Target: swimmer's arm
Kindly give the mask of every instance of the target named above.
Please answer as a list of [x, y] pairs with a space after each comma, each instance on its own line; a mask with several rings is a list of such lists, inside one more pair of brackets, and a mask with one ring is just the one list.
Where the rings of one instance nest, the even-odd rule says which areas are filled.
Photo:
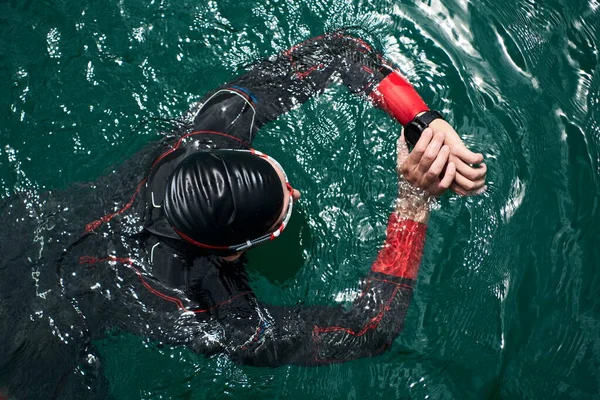
[[[389, 221], [385, 243], [365, 280], [363, 292], [347, 310], [335, 307], [305, 307], [297, 309], [286, 307], [271, 308], [271, 315], [276, 317], [281, 337], [271, 349], [270, 355], [277, 353], [277, 357], [262, 357], [271, 360], [277, 358], [278, 362], [309, 365], [347, 361], [355, 358], [375, 356], [387, 349], [402, 330], [417, 276], [424, 247], [429, 211], [429, 199], [446, 191], [454, 179], [455, 169], [453, 164], [448, 162], [449, 150], [443, 147], [444, 134], [427, 129], [417, 143], [413, 151], [409, 156], [403, 136], [398, 141], [398, 170], [400, 177], [398, 201]], [[444, 175], [441, 169], [448, 163]]]
[[243, 88], [254, 95], [256, 102], [256, 127], [258, 128], [322, 92], [339, 78], [352, 93], [370, 97], [376, 106], [383, 109], [403, 124], [410, 122], [418, 112], [429, 110], [412, 85], [402, 77], [398, 71], [371, 46], [361, 39], [342, 30], [309, 39], [253, 66], [249, 72], [236, 78], [221, 88], [234, 87]]
[[454, 180], [456, 173], [456, 167], [452, 161], [448, 161], [450, 153], [448, 146], [444, 145], [445, 134], [439, 130], [434, 133], [432, 129], [428, 128], [423, 133], [410, 155], [402, 134], [399, 139], [397, 145], [397, 170], [399, 177], [399, 184], [398, 197], [395, 208], [389, 219], [385, 244], [372, 267], [372, 271], [401, 278], [416, 280], [423, 250], [429, 214], [430, 197], [438, 196], [448, 190]]
[[343, 83], [354, 93], [368, 95], [393, 69], [385, 60], [364, 41], [341, 30], [307, 40], [254, 65], [249, 72], [236, 78], [223, 87], [243, 87], [253, 94], [257, 101], [255, 126], [259, 128], [269, 122], [322, 92], [340, 77]]
[[[376, 106], [382, 109], [404, 126], [411, 122], [415, 117], [429, 108], [412, 85], [403, 77], [400, 71], [373, 49], [368, 43], [343, 31], [339, 31], [305, 41], [260, 64], [250, 72], [236, 79], [229, 84], [244, 87], [254, 94], [258, 100], [257, 107], [256, 129], [316, 95], [332, 84], [334, 74], [338, 75], [351, 92], [369, 97]], [[442, 119], [436, 119], [429, 125], [436, 131], [441, 131], [446, 134], [444, 143], [450, 151], [449, 161], [453, 162], [457, 171], [450, 189], [460, 195], [473, 195], [485, 190], [485, 179], [487, 168], [483, 161], [482, 154], [472, 152], [466, 147], [458, 134], [449, 123]]]

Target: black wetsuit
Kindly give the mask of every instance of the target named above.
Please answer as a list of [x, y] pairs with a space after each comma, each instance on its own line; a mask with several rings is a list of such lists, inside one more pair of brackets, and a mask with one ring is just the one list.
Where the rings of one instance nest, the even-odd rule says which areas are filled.
[[[44, 338], [53, 350], [45, 351], [69, 354], [71, 361], [67, 366], [48, 372], [51, 388], [53, 379], [62, 382], [55, 391], [66, 391], [64, 380], [84, 380], [71, 369], [89, 356], [91, 340], [100, 336], [108, 329], [122, 329], [166, 343], [185, 344], [198, 352], [207, 354], [224, 353], [237, 362], [260, 366], [276, 366], [285, 364], [316, 365], [376, 355], [385, 350], [401, 331], [412, 294], [413, 280], [365, 270], [364, 291], [350, 307], [289, 305], [275, 306], [262, 303], [252, 292], [245, 269], [245, 256], [234, 263], [209, 255], [180, 239], [165, 219], [161, 209], [163, 188], [169, 174], [181, 159], [191, 152], [217, 148], [243, 148], [251, 144], [260, 127], [325, 89], [337, 77], [354, 93], [366, 95], [393, 69], [362, 40], [340, 33], [335, 33], [310, 40], [256, 65], [247, 73], [211, 92], [189, 112], [188, 128], [161, 143], [144, 149], [115, 172], [89, 185], [80, 185], [78, 191], [48, 193], [34, 218], [38, 236], [46, 244], [43, 251], [29, 257], [32, 266], [25, 268], [25, 276], [33, 270], [56, 271], [43, 273], [30, 287], [38, 293], [29, 305], [31, 318], [19, 322], [20, 330], [53, 329], [61, 333]], [[15, 347], [22, 346], [22, 338], [15, 338], [5, 355], [10, 357]], [[0, 389], [17, 381], [9, 376], [0, 377]], [[20, 376], [27, 381], [38, 380], [34, 372]], [[74, 220], [89, 222], [74, 229]], [[421, 258], [419, 248], [411, 256]]]

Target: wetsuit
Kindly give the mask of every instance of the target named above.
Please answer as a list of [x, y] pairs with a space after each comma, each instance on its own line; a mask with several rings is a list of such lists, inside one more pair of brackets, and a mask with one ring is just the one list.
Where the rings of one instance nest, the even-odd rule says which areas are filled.
[[[4, 360], [30, 360], [43, 354], [61, 354], [65, 361], [50, 368], [22, 368], [18, 376], [0, 374], [0, 385], [28, 390], [35, 385], [47, 384], [49, 393], [78, 393], [76, 381], [87, 387], [99, 379], [88, 380], [95, 374], [77, 374], [75, 367], [89, 360], [94, 339], [101, 338], [107, 329], [121, 329], [165, 343], [184, 344], [203, 354], [224, 353], [239, 363], [262, 366], [276, 366], [286, 364], [315, 365], [377, 355], [387, 348], [402, 329], [422, 253], [426, 226], [391, 215], [385, 244], [365, 278], [363, 292], [350, 306], [272, 306], [259, 301], [248, 283], [244, 257], [230, 263], [181, 239], [170, 227], [162, 212], [162, 194], [167, 177], [183, 157], [191, 152], [219, 148], [244, 148], [250, 145], [260, 127], [323, 90], [338, 77], [353, 93], [367, 96], [404, 124], [426, 107], [414, 91], [373, 49], [361, 40], [339, 32], [307, 41], [253, 67], [249, 72], [211, 92], [188, 113], [189, 126], [174, 137], [143, 149], [114, 172], [90, 184], [77, 185], [66, 191], [47, 192], [36, 210], [3, 207], [7, 228], [21, 231], [34, 224], [32, 240], [9, 246], [10, 236], [4, 237], [2, 271], [25, 257], [22, 281], [30, 276], [31, 303], [23, 302], [23, 289], [0, 281], [5, 303], [0, 303], [0, 315], [15, 319], [14, 325], [0, 332], [11, 344], [0, 348], [0, 368]], [[9, 334], [13, 331], [36, 332], [40, 339], [34, 341]], [[28, 212], [30, 225], [15, 217]], [[39, 247], [27, 248], [27, 243], [39, 243]], [[31, 350], [30, 358], [21, 355]], [[90, 221], [83, 226], [76, 221]], [[6, 302], [15, 299], [14, 307]]]
[[[338, 76], [351, 91], [369, 96], [390, 74], [399, 79], [391, 67], [362, 40], [340, 32], [308, 41], [257, 65], [250, 71], [208, 94], [190, 113], [191, 129], [154, 160], [134, 202], [139, 202], [138, 213], [143, 208], [145, 255], [143, 262], [111, 256], [113, 260], [136, 268], [147, 290], [178, 308], [191, 311], [198, 323], [216, 325], [220, 333], [215, 341], [207, 335], [186, 338], [189, 345], [199, 352], [226, 352], [232, 359], [246, 364], [272, 366], [290, 363], [306, 365], [344, 361], [377, 354], [389, 346], [402, 328], [422, 250], [425, 227], [412, 221], [397, 221], [397, 216], [391, 215], [386, 245], [366, 278], [364, 292], [347, 310], [337, 307], [272, 306], [261, 303], [249, 286], [243, 260], [227, 262], [215, 256], [211, 256], [181, 238], [170, 226], [164, 215], [162, 205], [167, 178], [181, 160], [193, 152], [219, 148], [247, 148], [260, 127], [323, 90]], [[82, 264], [94, 264], [107, 261], [107, 256], [89, 255], [79, 259]], [[161, 284], [155, 287], [146, 281], [142, 274], [147, 274]], [[88, 224], [87, 231], [93, 232], [99, 221]]]

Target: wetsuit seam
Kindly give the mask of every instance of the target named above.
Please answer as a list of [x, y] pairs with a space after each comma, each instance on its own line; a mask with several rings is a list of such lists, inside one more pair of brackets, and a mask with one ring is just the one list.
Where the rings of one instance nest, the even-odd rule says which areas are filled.
[[[337, 359], [327, 359], [323, 360], [318, 358], [318, 353], [319, 347], [317, 337], [324, 333], [339, 332], [341, 331], [352, 336], [359, 337], [364, 335], [371, 330], [375, 330], [383, 319], [390, 306], [400, 289], [401, 285], [395, 285], [396, 287], [387, 301], [380, 309], [377, 315], [373, 317], [357, 332], [347, 327], [341, 326], [322, 327], [315, 325], [313, 329], [314, 358], [315, 362], [335, 362]], [[341, 361], [346, 361], [347, 359], [342, 358]]]

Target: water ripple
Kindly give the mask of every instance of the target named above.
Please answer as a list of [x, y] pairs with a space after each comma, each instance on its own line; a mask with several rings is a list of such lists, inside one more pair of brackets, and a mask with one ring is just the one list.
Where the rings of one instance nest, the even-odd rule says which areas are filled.
[[[375, 359], [314, 369], [293, 367], [270, 370], [237, 366], [225, 357], [203, 358], [179, 347], [170, 348], [116, 332], [96, 345], [113, 393], [132, 398], [203, 397], [196, 388], [225, 397], [300, 397], [363, 398], [377, 393], [390, 398], [546, 397], [595, 398], [600, 387], [597, 362], [600, 358], [599, 285], [596, 273], [600, 183], [600, 3], [596, 0], [578, 2], [521, 0], [512, 5], [494, 1], [472, 2], [466, 0], [351, 3], [335, 0], [178, 3], [167, 0], [156, 2], [75, 3], [57, 0], [46, 3], [0, 4], [1, 96], [0, 196], [4, 213], [11, 217], [11, 232], [1, 231], [3, 241], [9, 243], [31, 224], [37, 227], [29, 243], [14, 243], [3, 258], [27, 254], [32, 263], [13, 272], [11, 283], [22, 278], [35, 309], [31, 317], [39, 331], [67, 340], [66, 333], [86, 333], [85, 325], [59, 320], [60, 313], [47, 307], [57, 273], [43, 269], [45, 253], [71, 238], [55, 214], [85, 219], [90, 210], [65, 210], [66, 200], [47, 197], [45, 190], [93, 180], [172, 126], [190, 104], [255, 61], [318, 34], [351, 25], [397, 64], [433, 107], [443, 110], [469, 147], [484, 153], [489, 170], [488, 192], [477, 198], [444, 197], [432, 218], [419, 282], [402, 335], [387, 353]], [[260, 298], [279, 304], [343, 304], [352, 300], [381, 243], [396, 191], [394, 142], [399, 126], [362, 99], [355, 98], [338, 84], [263, 129], [256, 146], [280, 160], [303, 196], [293, 218], [298, 224], [289, 243], [272, 251], [296, 257], [287, 273], [253, 269], [253, 283]], [[116, 303], [134, 301], [143, 313], [157, 312], [144, 307], [144, 295], [124, 286], [110, 293], [98, 282], [87, 282]], [[25, 341], [15, 356], [34, 359], [37, 344]], [[97, 202], [116, 207], [127, 193], [112, 193]], [[3, 296], [22, 296], [8, 281], [0, 284]], [[90, 369], [94, 369], [96, 352], [89, 352]], [[110, 271], [125, 280], [125, 271]]]

